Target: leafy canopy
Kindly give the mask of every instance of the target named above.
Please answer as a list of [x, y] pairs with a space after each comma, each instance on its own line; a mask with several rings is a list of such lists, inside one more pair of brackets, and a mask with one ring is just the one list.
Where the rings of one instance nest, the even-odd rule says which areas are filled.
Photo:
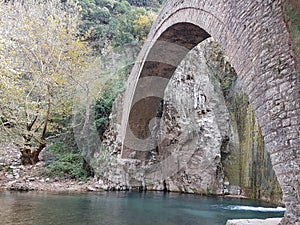
[[0, 106], [1, 130], [1, 134], [12, 139], [20, 146], [23, 156], [29, 158], [35, 157], [44, 146], [48, 131], [56, 131], [63, 128], [54, 122], [53, 118], [54, 114], [64, 117], [69, 116], [72, 108], [72, 100], [71, 95], [77, 82], [88, 62], [87, 58], [90, 51], [87, 43], [83, 39], [79, 39], [77, 26], [79, 15], [79, 11], [77, 5], [71, 1], [64, 3], [58, 0], [43, 2], [36, 0], [16, 1], [5, 3], [0, 3], [0, 80]]

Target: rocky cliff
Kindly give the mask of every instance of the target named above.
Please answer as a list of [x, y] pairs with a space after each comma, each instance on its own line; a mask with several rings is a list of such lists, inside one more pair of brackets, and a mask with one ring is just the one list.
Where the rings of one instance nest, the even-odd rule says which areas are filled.
[[270, 158], [264, 149], [264, 143], [258, 123], [245, 95], [241, 92], [235, 72], [217, 44], [213, 40], [209, 39], [192, 50], [185, 58], [177, 69], [166, 89], [164, 98], [152, 134], [157, 141], [157, 149], [150, 152], [146, 160], [136, 159], [120, 159], [121, 148], [119, 132], [119, 125], [121, 120], [122, 96], [116, 101], [111, 118], [111, 125], [105, 135], [103, 150], [99, 158], [98, 174], [100, 178], [100, 183], [106, 188], [124, 189], [138, 187], [150, 190], [165, 190], [205, 194], [241, 194], [251, 197], [269, 199], [273, 201], [281, 201], [280, 189], [271, 165]]
[[168, 190], [175, 191], [193, 192], [209, 194], [212, 193], [219, 194], [223, 193], [223, 183], [224, 173], [221, 158], [221, 151], [223, 144], [228, 138], [230, 132], [229, 116], [222, 90], [206, 61], [204, 47], [210, 43], [205, 42], [197, 47], [187, 55], [185, 59], [178, 68], [172, 78], [165, 92], [164, 106], [161, 120], [159, 136], [160, 142], [157, 153], [159, 162], [167, 156], [175, 152], [189, 157], [180, 157], [181, 164], [183, 165], [176, 173], [166, 179], [166, 185]]

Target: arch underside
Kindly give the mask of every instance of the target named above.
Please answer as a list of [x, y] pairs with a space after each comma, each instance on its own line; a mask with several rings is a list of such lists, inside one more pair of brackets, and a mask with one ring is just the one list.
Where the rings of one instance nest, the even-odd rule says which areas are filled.
[[[128, 124], [130, 130], [136, 138], [144, 140], [150, 137], [151, 133], [149, 126], [151, 119], [156, 117], [159, 110], [164, 92], [169, 80], [174, 73], [177, 67], [189, 51], [202, 41], [211, 36], [198, 26], [188, 23], [178, 23], [166, 30], [159, 38], [151, 49], [141, 71], [139, 80], [149, 80], [155, 77], [163, 78], [161, 80], [167, 82], [160, 82], [160, 79], [155, 79], [147, 85], [142, 85], [140, 81], [137, 86], [142, 87], [141, 92], [153, 92], [150, 90], [156, 90], [156, 93], [152, 93], [150, 96], [141, 98], [139, 94], [136, 94], [133, 99], [134, 104], [131, 109], [129, 117]], [[128, 157], [132, 149], [127, 149], [122, 152], [123, 157]], [[162, 93], [158, 95], [157, 92], [158, 92]]]
[[226, 4], [222, 1], [174, 1], [170, 0], [165, 6], [153, 27], [146, 43], [143, 48], [129, 79], [129, 85], [125, 94], [124, 109], [122, 121], [123, 141], [122, 158], [135, 158], [142, 159], [146, 157], [146, 152], [152, 150], [155, 146], [150, 139], [152, 119], [156, 117], [161, 105], [163, 94], [167, 84], [179, 64], [187, 53], [200, 42], [211, 36], [219, 43], [232, 62], [244, 91], [249, 97], [263, 132], [267, 150], [271, 155], [273, 166], [283, 191], [283, 195], [287, 208], [286, 217], [282, 224], [295, 224], [300, 221], [300, 187], [299, 183], [300, 177], [300, 151], [299, 130], [300, 124], [299, 93], [299, 75], [296, 70], [289, 43], [289, 34], [284, 20], [281, 1], [259, 3], [248, 0], [242, 4], [238, 1], [232, 1]]

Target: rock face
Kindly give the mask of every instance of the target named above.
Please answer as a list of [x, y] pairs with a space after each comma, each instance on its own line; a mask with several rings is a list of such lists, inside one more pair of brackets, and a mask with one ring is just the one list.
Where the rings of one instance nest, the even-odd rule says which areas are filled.
[[238, 93], [235, 93], [232, 98], [228, 99], [228, 106], [231, 116], [230, 121], [232, 127], [236, 132], [237, 137], [239, 141], [239, 145], [234, 147], [229, 141], [227, 148], [227, 150], [223, 152], [222, 161], [224, 168], [225, 181], [230, 181], [230, 185], [240, 187], [243, 195], [253, 198], [268, 200], [274, 202], [282, 202], [282, 196], [281, 189], [276, 176], [273, 170], [269, 154], [265, 150], [264, 140], [260, 128], [253, 111], [250, 106], [248, 98], [244, 94]]
[[13, 165], [13, 166], [22, 164], [21, 163], [21, 159], [20, 161], [21, 154], [18, 148], [17, 147], [7, 143], [0, 143], [0, 166], [3, 167]]
[[227, 138], [223, 139], [223, 145], [221, 150], [223, 171], [224, 171], [224, 193], [237, 195], [241, 194], [248, 197], [262, 199], [274, 202], [282, 202], [282, 192], [271, 163], [270, 155], [266, 150], [262, 132], [248, 98], [240, 87], [241, 86], [233, 68], [219, 46], [216, 42], [212, 42], [204, 48], [206, 61], [211, 72], [215, 78], [214, 81], [220, 85], [225, 99], [225, 103], [229, 113], [229, 121], [230, 131]]
[[128, 188], [141, 188], [151, 190], [166, 190], [182, 192], [205, 194], [222, 194], [245, 195], [251, 197], [269, 199], [275, 201], [281, 201], [280, 189], [271, 165], [270, 158], [264, 149], [263, 137], [247, 98], [244, 94], [239, 93], [239, 84], [235, 72], [217, 44], [209, 39], [193, 49], [185, 58], [175, 72], [166, 89], [164, 98], [151, 133], [157, 143], [157, 148], [147, 154], [145, 158], [133, 156], [132, 159], [121, 159], [121, 140], [119, 133], [123, 103], [121, 95], [117, 100], [111, 116], [111, 125], [105, 134], [105, 139], [102, 153], [99, 157], [99, 161], [97, 171], [103, 185], [108, 189], [112, 188], [122, 190]]
[[176, 152], [180, 155], [179, 159], [181, 165], [176, 174], [170, 176], [166, 181], [167, 190], [188, 192], [223, 194], [223, 169], [221, 163], [221, 152], [222, 146], [226, 141], [230, 132], [229, 116], [222, 90], [214, 75], [206, 62], [204, 49], [208, 42], [205, 42], [197, 47], [187, 55], [185, 59], [177, 69], [165, 92], [165, 97], [160, 129], [160, 142], [157, 153], [157, 158], [160, 162], [167, 156]]

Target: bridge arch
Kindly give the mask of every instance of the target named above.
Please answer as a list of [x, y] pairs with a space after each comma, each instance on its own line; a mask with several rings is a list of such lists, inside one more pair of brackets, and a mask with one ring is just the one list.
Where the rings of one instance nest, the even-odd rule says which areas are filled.
[[125, 95], [121, 129], [121, 134], [123, 138], [122, 154], [123, 158], [137, 157], [145, 151], [150, 150], [156, 146], [150, 138], [149, 124], [156, 115], [166, 85], [178, 65], [189, 50], [205, 39], [211, 36], [220, 44], [235, 69], [240, 83], [244, 91], [248, 96], [262, 130], [267, 150], [271, 156], [272, 164], [282, 189], [287, 210], [283, 224], [300, 224], [300, 140], [299, 129], [300, 125], [299, 92], [299, 74], [296, 70], [296, 65], [291, 47], [289, 34], [284, 17], [283, 7], [284, 1], [280, 0], [266, 1], [259, 1], [247, 0], [243, 1], [233, 0], [229, 1], [217, 0], [168, 0], [152, 28], [147, 40], [140, 53], [129, 79]]

